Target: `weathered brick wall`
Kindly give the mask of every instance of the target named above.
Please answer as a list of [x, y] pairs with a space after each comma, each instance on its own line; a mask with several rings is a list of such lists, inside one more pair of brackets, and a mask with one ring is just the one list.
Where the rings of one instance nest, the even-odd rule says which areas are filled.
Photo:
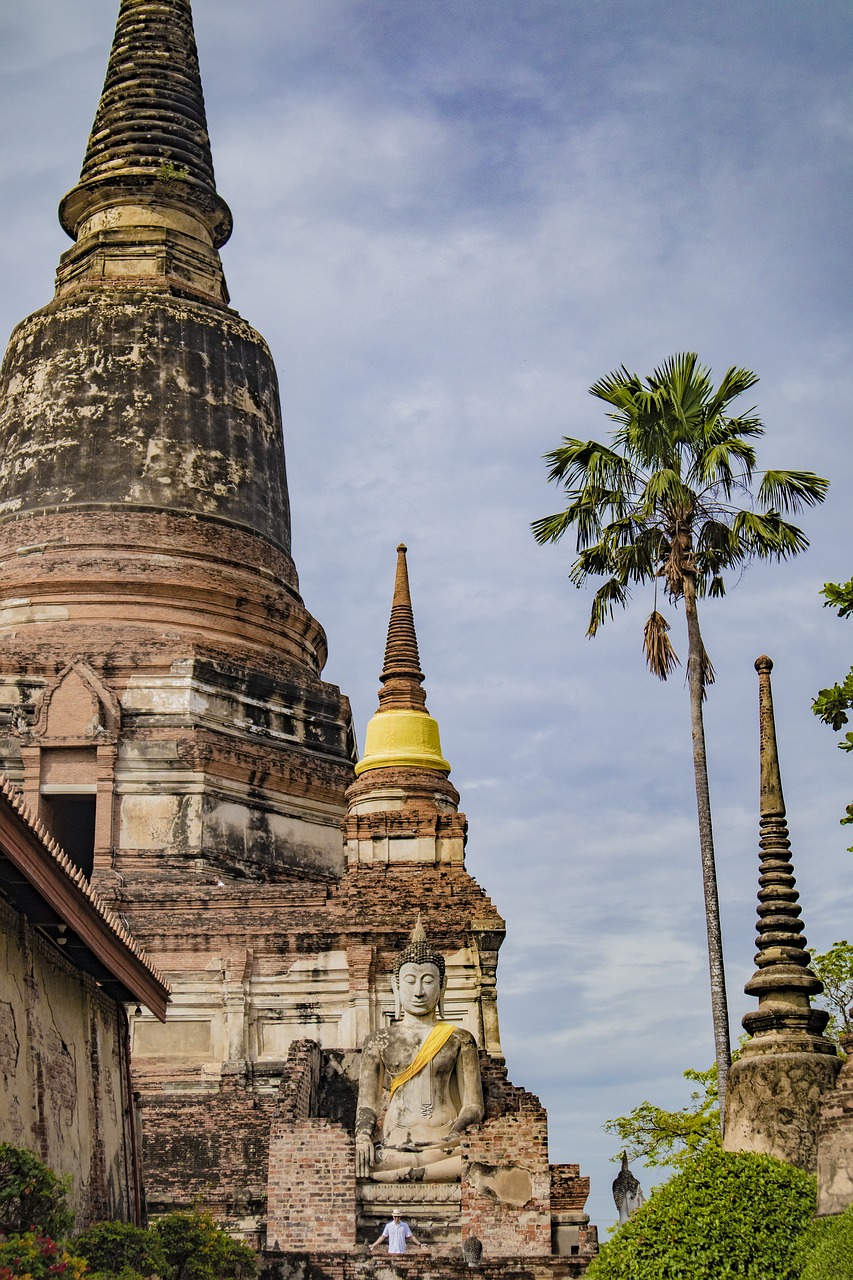
[[145, 1193], [149, 1212], [156, 1214], [199, 1203], [211, 1208], [217, 1217], [249, 1239], [257, 1241], [264, 1216], [269, 1127], [276, 1100], [275, 1095], [256, 1094], [223, 1081], [222, 1087], [203, 1094], [145, 1094], [141, 1100]]
[[342, 1126], [333, 1121], [316, 1118], [296, 1121], [276, 1118], [270, 1132], [267, 1222], [267, 1240], [270, 1246], [288, 1250], [347, 1250], [355, 1247], [355, 1156], [353, 1139]]
[[72, 1176], [71, 1203], [79, 1228], [101, 1218], [133, 1218], [135, 1175], [130, 1134], [130, 1099], [123, 1067], [124, 1009], [100, 990], [92, 978], [76, 969], [53, 944], [47, 941], [4, 902], [0, 903], [0, 1140], [33, 1149], [55, 1172]]
[[[550, 1176], [548, 1161], [547, 1115], [535, 1096], [507, 1085], [505, 1090], [508, 1106], [504, 1114], [486, 1118], [482, 1125], [469, 1131], [463, 1140], [463, 1170], [461, 1216], [462, 1238], [473, 1235], [482, 1241], [485, 1254], [491, 1257], [546, 1256], [551, 1254]], [[494, 1109], [496, 1088], [493, 1082], [489, 1101]]]
[[321, 1070], [321, 1052], [317, 1042], [305, 1040], [292, 1043], [281, 1077], [277, 1109], [270, 1129], [267, 1189], [267, 1241], [274, 1247], [285, 1249], [352, 1249], [355, 1244], [355, 1157], [353, 1137], [338, 1121], [316, 1117]]
[[586, 1274], [589, 1258], [537, 1257], [511, 1257], [500, 1259], [484, 1259], [473, 1273], [461, 1259], [414, 1252], [391, 1259], [386, 1255], [370, 1256], [365, 1248], [354, 1253], [312, 1252], [276, 1252], [269, 1249], [263, 1256], [260, 1280], [471, 1280], [472, 1275], [479, 1280], [576, 1280]]
[[551, 1187], [551, 1210], [583, 1210], [590, 1190], [590, 1177], [580, 1175], [579, 1165], [575, 1164], [550, 1165]]

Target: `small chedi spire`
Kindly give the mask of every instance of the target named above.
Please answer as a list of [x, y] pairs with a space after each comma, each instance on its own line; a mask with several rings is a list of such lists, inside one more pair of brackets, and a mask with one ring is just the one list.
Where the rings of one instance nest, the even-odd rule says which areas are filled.
[[727, 1085], [723, 1145], [727, 1150], [766, 1153], [813, 1172], [815, 1168], [819, 1102], [822, 1094], [833, 1087], [840, 1064], [833, 1043], [822, 1034], [828, 1020], [826, 1011], [811, 1008], [810, 997], [821, 993], [823, 986], [811, 969], [792, 864], [775, 729], [770, 674], [774, 663], [764, 654], [755, 663], [759, 679], [760, 770], [760, 847], [756, 971], [744, 988], [747, 994], [759, 997], [759, 1008], [744, 1015], [743, 1024], [750, 1037], [732, 1066]]
[[[59, 220], [71, 238], [83, 246], [96, 237], [101, 251], [121, 258], [122, 266], [106, 276], [147, 277], [155, 273], [145, 262], [138, 229], [168, 228], [189, 241], [173, 275], [202, 291], [212, 269], [192, 262], [192, 252], [219, 261], [215, 251], [229, 238], [233, 222], [227, 205], [216, 191], [190, 0], [122, 0], [106, 76], [78, 184], [61, 200]], [[89, 284], [98, 273], [89, 260], [81, 265], [79, 253], [69, 252], [60, 270], [59, 284], [80, 283], [81, 273]], [[138, 232], [130, 252], [127, 233], [132, 228]], [[123, 231], [124, 239], [110, 245], [110, 238]], [[164, 259], [161, 235], [158, 256]]]
[[379, 709], [368, 724], [363, 757], [355, 767], [357, 776], [370, 769], [401, 767], [438, 770], [449, 774], [450, 764], [442, 757], [438, 723], [428, 714], [410, 594], [405, 544], [397, 546], [396, 576], [379, 695]]
[[760, 775], [760, 864], [758, 905], [756, 972], [745, 988], [746, 993], [759, 996], [759, 1009], [744, 1016], [743, 1025], [752, 1035], [775, 1028], [802, 1028], [817, 1033], [823, 1030], [828, 1020], [827, 1012], [810, 1009], [809, 997], [820, 993], [824, 988], [809, 966], [809, 957], [790, 855], [790, 844], [777, 746], [770, 674], [774, 663], [763, 654], [755, 662], [759, 680]]
[[403, 543], [397, 546], [397, 563], [394, 592], [386, 644], [384, 664], [380, 679], [383, 686], [379, 693], [380, 708], [384, 710], [394, 709], [425, 710], [426, 696], [422, 686], [424, 678], [421, 668], [410, 593], [406, 558], [407, 548]]

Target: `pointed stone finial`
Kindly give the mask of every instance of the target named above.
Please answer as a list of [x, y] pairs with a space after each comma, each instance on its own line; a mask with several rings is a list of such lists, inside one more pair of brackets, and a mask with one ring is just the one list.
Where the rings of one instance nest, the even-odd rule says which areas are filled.
[[427, 942], [427, 937], [423, 923], [421, 914], [419, 911], [417, 919], [410, 936], [410, 943], [423, 942]]
[[231, 214], [216, 190], [194, 31], [190, 0], [122, 0], [104, 86], [93, 125], [78, 185], [61, 201], [60, 222], [71, 237], [76, 239], [82, 222], [101, 209], [153, 193], [162, 202], [181, 207], [206, 223], [217, 248], [231, 235]]
[[770, 676], [774, 662], [766, 655], [760, 655], [754, 664], [759, 677], [760, 780], [760, 817], [784, 816], [786, 812], [783, 795], [776, 737]]
[[407, 548], [402, 542], [397, 548], [397, 561], [395, 583], [387, 637], [383, 669], [380, 678], [383, 686], [379, 693], [380, 707], [384, 709], [397, 708], [419, 710], [425, 708], [426, 698], [422, 685], [424, 678], [421, 668], [410, 594], [406, 556]]
[[790, 847], [778, 754], [770, 674], [774, 665], [769, 657], [762, 655], [755, 664], [759, 679], [760, 773], [760, 860], [757, 953], [755, 960], [759, 969], [745, 987], [747, 994], [759, 995], [759, 1010], [745, 1015], [743, 1025], [752, 1033], [762, 1027], [771, 1008], [782, 1021], [800, 1011], [795, 1020], [799, 1025], [803, 1011], [807, 1014], [811, 1027], [821, 1031], [828, 1018], [822, 1011], [809, 1011], [809, 996], [820, 992], [823, 986], [811, 970], [790, 854]]
[[379, 695], [379, 709], [367, 726], [364, 755], [355, 768], [357, 776], [370, 769], [393, 767], [409, 767], [450, 772], [450, 764], [442, 757], [438, 724], [427, 712], [425, 695], [410, 594], [405, 544], [398, 545], [395, 581]]

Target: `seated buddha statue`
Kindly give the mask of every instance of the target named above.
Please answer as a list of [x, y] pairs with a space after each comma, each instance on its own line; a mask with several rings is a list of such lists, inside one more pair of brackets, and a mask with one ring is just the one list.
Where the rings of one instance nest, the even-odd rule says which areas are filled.
[[[356, 1176], [380, 1182], [432, 1181], [445, 1182], [459, 1179], [462, 1171], [460, 1148], [462, 1132], [483, 1119], [484, 1109], [477, 1044], [468, 1030], [442, 1020], [441, 1003], [445, 982], [445, 958], [429, 943], [419, 919], [408, 946], [396, 957], [392, 978], [397, 1017], [391, 1025], [370, 1035], [363, 1046], [356, 1123]], [[382, 1116], [382, 1106], [387, 1088], [387, 1104]]]

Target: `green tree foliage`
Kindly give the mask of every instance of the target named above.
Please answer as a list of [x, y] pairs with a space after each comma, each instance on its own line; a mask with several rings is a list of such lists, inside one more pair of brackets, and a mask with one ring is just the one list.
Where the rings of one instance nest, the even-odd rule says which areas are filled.
[[[786, 559], [807, 548], [807, 538], [785, 515], [824, 501], [829, 482], [807, 471], [766, 471], [753, 494], [757, 457], [752, 443], [765, 429], [753, 410], [733, 416], [731, 404], [759, 380], [749, 369], [731, 367], [716, 389], [694, 352], [673, 356], [645, 380], [621, 367], [590, 387], [591, 394], [606, 404], [613, 427], [609, 444], [567, 437], [547, 457], [550, 479], [563, 486], [565, 510], [533, 522], [533, 533], [539, 543], [555, 542], [571, 531], [578, 552], [568, 576], [576, 586], [603, 579], [593, 598], [588, 634], [592, 637], [616, 608], [627, 605], [633, 586], [661, 582], [673, 604], [683, 600], [688, 633], [688, 674], [695, 779], [708, 938], [716, 1058], [721, 1099], [724, 1095], [730, 1051], [702, 704], [714, 672], [699, 629], [698, 599], [725, 594], [725, 573], [740, 570], [754, 559]], [[679, 662], [667, 635], [669, 625], [654, 605], [644, 631], [645, 654], [653, 672], [664, 680]]]
[[147, 1230], [122, 1221], [105, 1221], [91, 1226], [76, 1237], [74, 1241], [75, 1250], [86, 1259], [92, 1271], [99, 1274], [126, 1274], [148, 1276], [165, 1276], [168, 1263], [159, 1234], [153, 1230]]
[[849, 1280], [853, 1275], [853, 1205], [837, 1217], [819, 1219], [814, 1222], [808, 1231], [799, 1252], [804, 1261], [800, 1280]]
[[620, 1149], [624, 1149], [630, 1161], [641, 1159], [648, 1166], [682, 1168], [708, 1144], [719, 1140], [720, 1124], [716, 1064], [706, 1071], [686, 1070], [683, 1078], [700, 1086], [691, 1093], [690, 1103], [682, 1109], [669, 1111], [645, 1100], [626, 1115], [607, 1121], [604, 1126], [607, 1132], [618, 1136]]
[[61, 1276], [63, 1280], [81, 1280], [87, 1275], [85, 1260], [73, 1254], [49, 1237], [35, 1232], [14, 1233], [0, 1242], [0, 1280], [54, 1280]]
[[33, 1232], [55, 1238], [63, 1237], [72, 1226], [73, 1216], [67, 1205], [67, 1196], [70, 1189], [70, 1179], [57, 1177], [31, 1150], [16, 1147], [9, 1143], [0, 1143], [0, 1231], [6, 1235]]
[[730, 1277], [752, 1280], [800, 1280], [800, 1259], [796, 1246], [814, 1214], [816, 1201], [815, 1181], [811, 1176], [769, 1156], [724, 1153], [715, 1142], [698, 1153], [677, 1176], [664, 1185], [614, 1235], [590, 1266], [588, 1280], [725, 1280]]
[[853, 1035], [853, 1019], [849, 1010], [853, 1004], [853, 947], [845, 939], [834, 943], [826, 953], [810, 952], [812, 969], [823, 984], [824, 990], [816, 1002], [830, 1013], [830, 1018], [825, 1034], [837, 1041], [843, 1036]]
[[[853, 666], [842, 682], [820, 690], [812, 705], [814, 713], [835, 731], [839, 732], [849, 721], [848, 713], [853, 707]], [[850, 617], [853, 612], [853, 578], [844, 584], [826, 583], [823, 588], [824, 606], [834, 608], [840, 618]], [[842, 751], [853, 752], [853, 732], [847, 731], [838, 745]], [[853, 804], [847, 806], [846, 816], [840, 820], [843, 825], [853, 824]]]
[[169, 1280], [250, 1280], [257, 1275], [258, 1266], [256, 1256], [251, 1249], [234, 1239], [224, 1230], [216, 1224], [209, 1213], [186, 1210], [172, 1213], [158, 1220], [153, 1229], [159, 1237], [169, 1268]]
[[[704, 1071], [689, 1069], [683, 1073], [686, 1080], [698, 1086], [691, 1094], [689, 1103], [681, 1109], [669, 1110], [645, 1100], [627, 1114], [607, 1121], [603, 1128], [618, 1138], [620, 1150], [624, 1149], [631, 1161], [640, 1159], [649, 1167], [683, 1168], [691, 1158], [719, 1135], [720, 1123], [716, 1063]], [[853, 1001], [853, 946], [844, 940], [833, 943], [826, 953], [810, 952], [812, 969], [824, 985], [824, 993], [814, 1001], [831, 1013], [825, 1034], [837, 1042], [841, 1036], [853, 1033], [853, 1020], [849, 1011]]]

